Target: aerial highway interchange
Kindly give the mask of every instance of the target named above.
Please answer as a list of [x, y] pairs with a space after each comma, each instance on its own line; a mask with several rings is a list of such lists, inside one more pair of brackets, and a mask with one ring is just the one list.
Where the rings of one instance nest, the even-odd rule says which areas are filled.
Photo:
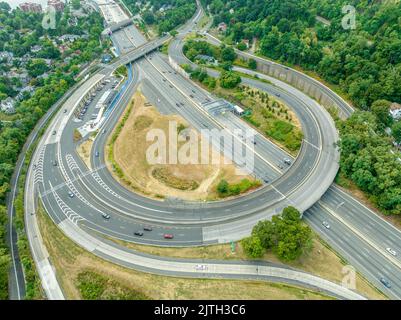
[[[34, 213], [37, 206], [37, 195], [52, 220], [73, 240], [90, 251], [108, 260], [139, 270], [162, 274], [207, 277], [222, 275], [228, 278], [246, 278], [276, 280], [317, 288], [338, 298], [357, 299], [363, 298], [348, 289], [307, 274], [298, 275], [274, 265], [260, 265], [259, 269], [243, 263], [206, 263], [208, 269], [201, 273], [193, 271], [194, 261], [159, 258], [158, 266], [154, 265], [155, 258], [131, 252], [104, 240], [102, 235], [150, 245], [175, 246], [205, 245], [239, 240], [250, 233], [253, 225], [259, 220], [269, 218], [290, 204], [302, 210], [305, 221], [343, 257], [371, 282], [392, 298], [401, 298], [400, 259], [389, 254], [384, 248], [390, 247], [401, 253], [401, 233], [332, 183], [338, 170], [339, 152], [335, 144], [339, 138], [332, 119], [328, 112], [314, 100], [299, 90], [281, 81], [259, 73], [258, 76], [267, 78], [272, 84], [243, 76], [243, 83], [276, 96], [290, 107], [300, 120], [305, 138], [298, 156], [294, 159], [286, 152], [259, 134], [255, 135], [254, 155], [255, 159], [254, 175], [266, 183], [263, 187], [249, 194], [231, 200], [200, 203], [167, 199], [163, 201], [152, 200], [128, 190], [117, 182], [106, 167], [104, 150], [107, 139], [138, 86], [150, 102], [165, 114], [181, 114], [195, 129], [210, 128], [225, 129], [230, 132], [237, 128], [246, 129], [248, 125], [231, 113], [212, 116], [203, 107], [205, 101], [218, 100], [181, 74], [181, 69], [175, 65], [189, 62], [182, 52], [184, 36], [195, 29], [204, 12], [200, 6], [193, 18], [178, 30], [179, 34], [170, 41], [169, 52], [170, 60], [156, 50], [171, 37], [167, 36], [148, 42], [132, 24], [113, 32], [111, 36], [120, 56], [90, 77], [73, 93], [54, 118], [39, 143], [32, 161], [27, 179], [25, 200], [27, 231], [45, 290], [50, 298], [64, 298], [53, 273], [49, 269], [49, 261], [40, 239]], [[98, 99], [106, 91], [114, 80], [112, 73], [119, 65], [128, 65], [129, 77], [105, 117], [94, 140], [91, 156], [91, 168], [87, 167], [76, 152], [76, 144], [72, 138], [75, 130], [89, 120]], [[101, 4], [102, 13], [109, 17], [109, 24], [117, 23], [130, 18], [116, 5]], [[77, 121], [74, 112], [83, 97], [95, 89], [99, 88], [82, 121]], [[353, 110], [334, 93], [329, 93], [347, 117]], [[144, 237], [136, 238], [132, 231], [151, 225], [153, 230]], [[389, 289], [378, 280], [385, 276], [392, 285]], [[174, 240], [162, 239], [166, 232], [174, 233]], [[278, 166], [285, 158], [291, 158], [291, 164]], [[330, 229], [321, 224], [323, 220], [330, 224]], [[216, 71], [208, 70], [211, 75], [217, 76]], [[41, 272], [41, 262], [47, 271]], [[106, 212], [111, 219], [103, 219]], [[208, 35], [207, 40], [217, 42]]]

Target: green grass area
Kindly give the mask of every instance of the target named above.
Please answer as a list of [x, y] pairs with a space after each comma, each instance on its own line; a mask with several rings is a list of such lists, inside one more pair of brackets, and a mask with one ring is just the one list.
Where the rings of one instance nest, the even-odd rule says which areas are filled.
[[261, 186], [261, 182], [257, 180], [242, 179], [239, 183], [229, 183], [225, 180], [221, 180], [218, 185], [217, 187], [217, 191], [220, 197], [226, 197], [238, 195], [260, 186]]
[[250, 113], [242, 118], [253, 126], [258, 131], [275, 142], [293, 155], [296, 155], [300, 148], [303, 137], [303, 134], [295, 116], [288, 107], [271, 96], [259, 90], [244, 86], [230, 90], [218, 88], [214, 90], [217, 95], [225, 99], [241, 106]]
[[171, 42], [171, 40], [170, 40], [166, 42], [165, 42], [162, 46], [160, 50], [161, 52], [162, 53], [168, 55], [168, 52], [169, 46]]
[[129, 77], [128, 76], [128, 70], [126, 66], [124, 65], [119, 67], [114, 71], [114, 75], [117, 76], [125, 78]]
[[77, 277], [77, 287], [83, 299], [88, 300], [149, 300], [150, 298], [144, 294], [140, 292], [128, 287], [121, 283], [101, 275], [92, 271], [84, 271], [79, 273]]

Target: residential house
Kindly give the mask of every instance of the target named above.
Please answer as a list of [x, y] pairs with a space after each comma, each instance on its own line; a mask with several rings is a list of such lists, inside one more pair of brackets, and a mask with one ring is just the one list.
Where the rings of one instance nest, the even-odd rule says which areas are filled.
[[21, 3], [19, 6], [22, 11], [27, 12], [35, 12], [39, 13], [42, 12], [42, 6], [40, 4], [36, 3], [24, 2], [26, 3]]
[[16, 97], [17, 100], [20, 101], [23, 99], [25, 93], [29, 93], [27, 94], [31, 95], [33, 94], [35, 90], [33, 86], [29, 86], [29, 85], [25, 87], [24, 87], [21, 89]]
[[63, 42], [73, 42], [81, 37], [78, 35], [70, 34], [67, 34], [60, 36], [58, 39]]
[[32, 46], [30, 51], [33, 53], [36, 53], [42, 50], [42, 46], [38, 45], [33, 45], [35, 46]]
[[0, 60], [4, 62], [8, 63], [12, 62], [13, 58], [13, 54], [12, 52], [4, 51], [2, 52], [0, 52]]
[[48, 0], [47, 4], [48, 4], [49, 8], [51, 6], [58, 12], [62, 12], [64, 9], [64, 3], [62, 1], [58, 0]]
[[397, 120], [401, 119], [401, 104], [395, 103], [395, 102], [390, 105], [390, 115], [391, 115], [393, 119]]
[[220, 24], [219, 22], [218, 29], [217, 27], [218, 31], [222, 32], [226, 32], [227, 28], [227, 24], [223, 22], [221, 22]]
[[249, 49], [249, 47], [250, 41], [247, 39], [243, 39], [242, 41], [246, 46], [247, 49]]
[[0, 106], [0, 110], [5, 113], [7, 114], [11, 114], [15, 113], [15, 100], [10, 97], [9, 97], [2, 101], [1, 100]]

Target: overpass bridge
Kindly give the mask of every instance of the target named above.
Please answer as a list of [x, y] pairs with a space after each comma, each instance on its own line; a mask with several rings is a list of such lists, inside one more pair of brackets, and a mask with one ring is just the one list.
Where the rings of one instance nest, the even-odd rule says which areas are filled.
[[165, 43], [171, 39], [171, 35], [167, 35], [163, 37], [146, 43], [120, 56], [117, 60], [110, 64], [104, 68], [108, 70], [112, 69], [113, 70], [118, 68], [119, 66], [128, 64], [142, 58], [148, 54], [162, 46]]

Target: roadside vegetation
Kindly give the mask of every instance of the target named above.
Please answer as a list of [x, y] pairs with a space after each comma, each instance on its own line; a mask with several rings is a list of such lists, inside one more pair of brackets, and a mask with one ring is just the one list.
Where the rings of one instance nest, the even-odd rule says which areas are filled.
[[226, 197], [235, 196], [256, 188], [260, 187], [262, 185], [260, 181], [256, 180], [243, 179], [238, 183], [228, 183], [226, 180], [222, 179], [217, 186], [217, 191], [220, 196], [220, 197], [224, 198]]
[[344, 178], [351, 180], [353, 184], [365, 193], [368, 199], [384, 213], [399, 215], [401, 214], [401, 167], [400, 152], [394, 149], [392, 144], [393, 138], [388, 135], [384, 129], [389, 126], [398, 126], [398, 123], [392, 124], [392, 120], [388, 115], [389, 102], [383, 101], [379, 101], [374, 104], [372, 112], [364, 111], [357, 111], [348, 119], [344, 121], [339, 120], [338, 124], [341, 139], [339, 143], [341, 151], [340, 171], [338, 175], [337, 182], [346, 187], [349, 186]]
[[[213, 260], [225, 260], [256, 261], [271, 262], [279, 264], [283, 263], [272, 250], [264, 250], [264, 254], [259, 258], [250, 258], [247, 254], [241, 241], [237, 242], [232, 247], [231, 243], [206, 246], [178, 248], [174, 247], [169, 248], [165, 247], [150, 246], [126, 242], [117, 239], [107, 238], [109, 240], [131, 249], [154, 255], [178, 258]], [[343, 269], [348, 263], [344, 260], [325, 242], [312, 230], [311, 240], [312, 244], [309, 250], [304, 251], [297, 259], [290, 261], [285, 261], [285, 265], [313, 274], [340, 284], [344, 276]], [[382, 294], [361, 276], [357, 272], [356, 277], [356, 290], [370, 299], [385, 299], [385, 296]]]
[[293, 261], [300, 258], [302, 254], [305, 254], [312, 249], [312, 231], [308, 225], [304, 224], [301, 220], [301, 214], [296, 208], [289, 206], [283, 210], [280, 215], [274, 215], [271, 220], [266, 220], [258, 222], [253, 228], [251, 236], [243, 239], [241, 242], [245, 252], [250, 258], [259, 258], [263, 256], [266, 250], [271, 250], [281, 261]]
[[77, 279], [77, 286], [79, 290], [80, 294], [84, 300], [150, 300], [150, 298], [142, 293], [132, 289], [120, 282], [113, 280], [95, 272], [91, 271], [83, 271], [78, 274]]
[[42, 236], [59, 280], [67, 299], [172, 299], [176, 300], [181, 299], [240, 299], [301, 300], [330, 299], [329, 297], [307, 289], [263, 281], [211, 279], [194, 279], [160, 276], [141, 272], [122, 267], [99, 258], [78, 246], [63, 234], [40, 207], [37, 215]]

